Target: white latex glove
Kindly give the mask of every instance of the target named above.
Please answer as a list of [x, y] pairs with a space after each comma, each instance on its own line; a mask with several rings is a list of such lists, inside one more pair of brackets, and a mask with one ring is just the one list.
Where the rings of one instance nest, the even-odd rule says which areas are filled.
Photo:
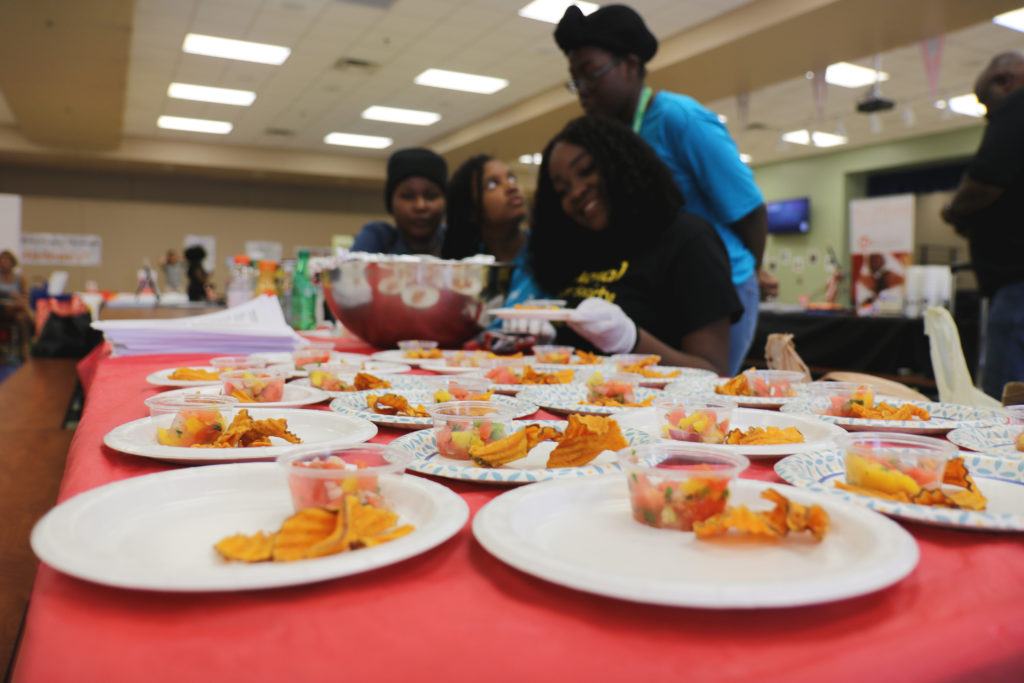
[[587, 298], [577, 306], [575, 315], [568, 322], [568, 326], [603, 352], [608, 354], [627, 353], [633, 350], [637, 341], [637, 326], [618, 305], [599, 298]]

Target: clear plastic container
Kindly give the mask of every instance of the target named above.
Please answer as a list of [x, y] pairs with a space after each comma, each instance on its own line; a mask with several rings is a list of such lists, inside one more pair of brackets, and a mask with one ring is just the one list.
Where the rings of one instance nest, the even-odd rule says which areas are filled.
[[426, 406], [427, 411], [433, 419], [435, 436], [439, 454], [444, 457], [459, 460], [470, 460], [470, 449], [475, 446], [485, 445], [507, 436], [513, 419], [513, 411], [505, 405], [481, 401], [456, 401]]
[[355, 391], [354, 379], [356, 375], [362, 371], [361, 366], [343, 363], [324, 363], [309, 367], [309, 382], [311, 386], [325, 391], [342, 392]]
[[150, 410], [150, 415], [156, 425], [158, 443], [169, 446], [188, 447], [201, 444], [211, 444], [221, 435], [230, 423], [238, 401], [235, 397], [204, 394], [158, 394], [143, 401]]
[[652, 403], [658, 420], [660, 437], [678, 441], [720, 444], [724, 442], [729, 430], [730, 420], [736, 405], [730, 402], [709, 400], [698, 398], [685, 398], [678, 396], [666, 396], [655, 399]]
[[749, 370], [743, 373], [747, 378], [754, 397], [762, 397], [779, 398], [794, 397], [798, 395], [797, 386], [804, 383], [806, 378], [802, 372], [779, 370]]
[[292, 355], [293, 364], [297, 370], [308, 370], [310, 366], [331, 362], [333, 348], [335, 343], [328, 341], [326, 342], [311, 342], [306, 346], [293, 352]]
[[651, 365], [655, 365], [659, 363], [661, 358], [656, 354], [639, 354], [631, 353], [629, 354], [616, 354], [611, 356], [611, 361], [619, 371], [626, 371], [638, 364]]
[[862, 383], [822, 381], [824, 382], [811, 382], [806, 385], [807, 391], [811, 401], [813, 411], [818, 414], [847, 418], [856, 418], [855, 405], [871, 408], [875, 403], [875, 397], [873, 387]]
[[948, 441], [930, 437], [882, 432], [851, 432], [834, 438], [843, 455], [846, 473], [846, 483], [884, 493], [915, 495], [923, 489], [932, 490], [941, 486], [946, 464], [957, 452], [957, 447]]
[[441, 403], [445, 402], [471, 400], [483, 400], [479, 396], [487, 394], [492, 384], [491, 380], [481, 377], [462, 375], [443, 375], [439, 376], [421, 376], [422, 381], [429, 386], [436, 402]]
[[235, 370], [221, 373], [220, 377], [223, 383], [222, 394], [226, 396], [232, 396], [242, 403], [269, 403], [282, 401], [286, 376], [284, 372], [256, 369], [251, 370]]
[[359, 445], [339, 448], [309, 448], [278, 458], [277, 462], [286, 472], [294, 509], [298, 511], [308, 507], [339, 509], [345, 495], [357, 495], [362, 503], [381, 508], [388, 507], [381, 490], [381, 478], [399, 477], [413, 457], [411, 453], [401, 448], [390, 445], [364, 443]]
[[242, 254], [234, 255], [230, 268], [226, 290], [226, 303], [228, 307], [236, 306], [250, 300], [253, 296], [255, 285], [255, 277], [249, 256]]
[[564, 345], [533, 345], [534, 362], [542, 364], [571, 364], [576, 347]]
[[636, 402], [636, 389], [642, 379], [640, 375], [632, 373], [616, 372], [604, 373], [599, 370], [594, 372], [587, 378], [585, 383], [587, 390], [585, 401], [589, 403], [616, 402], [621, 405]]
[[220, 357], [215, 357], [210, 360], [210, 365], [215, 368], [220, 372], [247, 369], [261, 369], [266, 367], [267, 363], [265, 359], [251, 356], [224, 356]]
[[695, 521], [702, 521], [724, 510], [729, 497], [729, 483], [750, 465], [747, 458], [703, 445], [663, 441], [657, 443], [637, 445], [617, 451], [617, 457], [626, 474], [633, 516], [636, 521], [652, 527], [691, 531]]
[[497, 384], [521, 384], [523, 373], [527, 363], [525, 357], [497, 357], [479, 360], [479, 366], [484, 377]]

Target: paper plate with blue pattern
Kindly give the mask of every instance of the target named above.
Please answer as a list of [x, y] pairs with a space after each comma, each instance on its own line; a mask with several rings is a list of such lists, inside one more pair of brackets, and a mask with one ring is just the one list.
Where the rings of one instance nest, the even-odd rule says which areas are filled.
[[[542, 481], [605, 474], [622, 471], [613, 451], [604, 451], [588, 464], [580, 467], [550, 468], [545, 467], [549, 454], [557, 444], [550, 441], [540, 443], [530, 451], [526, 458], [509, 463], [502, 467], [488, 468], [477, 466], [471, 461], [457, 460], [439, 455], [433, 430], [422, 430], [395, 439], [392, 444], [411, 452], [415, 456], [407, 469], [415, 472], [458, 480], [509, 485], [525, 484]], [[650, 442], [652, 438], [644, 432], [630, 428], [622, 428], [622, 435], [630, 445]], [[538, 424], [564, 430], [568, 423], [564, 421], [524, 421], [513, 422], [510, 432], [515, 432], [531, 424]]]
[[1019, 459], [1024, 457], [1024, 453], [1016, 448], [1015, 441], [1024, 431], [1024, 425], [998, 425], [987, 427], [964, 427], [953, 430], [947, 434], [947, 439], [958, 446], [983, 453], [990, 456]]
[[[429, 386], [422, 380], [423, 375], [388, 375], [377, 378], [388, 382], [392, 389], [407, 390], [428, 390]], [[321, 391], [328, 394], [332, 397], [341, 397], [350, 395], [357, 392], [347, 391], [329, 391], [321, 389]], [[310, 381], [308, 377], [297, 379], [288, 383], [297, 386], [310, 386]], [[389, 389], [377, 390], [377, 392], [388, 391]]]
[[[587, 396], [587, 387], [582, 383], [574, 383], [565, 385], [554, 385], [532, 386], [525, 388], [517, 394], [518, 397], [535, 403], [541, 407], [557, 413], [592, 415], [612, 415], [632, 408], [580, 404]], [[643, 401], [649, 397], [657, 397], [663, 395], [663, 391], [640, 387], [635, 390], [635, 398], [638, 402]]]
[[[373, 412], [367, 405], [367, 396], [372, 394], [381, 395], [387, 393], [397, 394], [407, 399], [413, 406], [420, 405], [426, 407], [435, 403], [433, 390], [391, 390], [385, 389], [360, 392], [352, 392], [334, 399], [330, 404], [331, 410], [343, 414], [368, 420], [380, 426], [404, 429], [421, 429], [433, 426], [433, 419], [429, 417], [414, 417], [402, 415], [385, 415]], [[521, 418], [532, 414], [538, 410], [538, 405], [529, 401], [514, 397], [494, 394], [489, 401], [513, 409], [513, 418]]]
[[979, 489], [988, 499], [986, 511], [963, 510], [898, 502], [862, 495], [836, 488], [835, 481], [845, 482], [845, 467], [841, 451], [837, 448], [790, 455], [776, 463], [775, 472], [789, 483], [802, 488], [823, 492], [891, 516], [931, 525], [972, 530], [997, 531], [1024, 531], [1024, 460], [1010, 460], [967, 453], [960, 454]]
[[930, 415], [930, 420], [888, 420], [836, 417], [815, 412], [811, 398], [793, 400], [781, 407], [782, 412], [812, 416], [818, 419], [840, 425], [849, 431], [888, 431], [914, 434], [935, 435], [943, 435], [957, 428], [990, 426], [1005, 422], [1007, 417], [999, 410], [978, 408], [949, 403], [901, 400], [890, 402], [895, 407], [904, 404], [916, 406], [928, 411]]
[[[572, 384], [578, 384], [589, 378], [591, 374], [599, 369], [609, 370], [607, 366], [589, 365], [580, 365], [536, 364], [528, 363], [536, 373], [554, 373], [566, 370], [573, 370], [572, 380], [563, 384], [533, 384], [511, 383], [492, 383], [490, 388], [499, 393], [510, 395], [514, 395], [523, 390], [536, 387], [565, 386]], [[486, 377], [487, 369], [477, 368], [475, 373], [467, 375], [473, 377], [477, 376]]]

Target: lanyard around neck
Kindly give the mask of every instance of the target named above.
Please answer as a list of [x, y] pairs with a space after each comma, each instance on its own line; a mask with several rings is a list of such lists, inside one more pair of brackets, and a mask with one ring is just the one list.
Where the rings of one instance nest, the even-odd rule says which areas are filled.
[[632, 130], [639, 135], [644, 116], [646, 112], [652, 96], [652, 91], [650, 87], [644, 86], [641, 93], [634, 116], [632, 126]]

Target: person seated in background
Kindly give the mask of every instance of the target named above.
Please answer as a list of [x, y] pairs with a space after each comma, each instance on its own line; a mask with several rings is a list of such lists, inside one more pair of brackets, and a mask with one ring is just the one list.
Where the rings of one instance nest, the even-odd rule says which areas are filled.
[[471, 157], [452, 174], [447, 197], [447, 226], [440, 257], [447, 259], [459, 259], [480, 253], [493, 255], [498, 262], [510, 262], [516, 266], [505, 305], [509, 306], [531, 299], [545, 297], [529, 270], [525, 255], [527, 234], [522, 228], [526, 213], [526, 202], [516, 177], [504, 163], [486, 154]]
[[742, 366], [756, 331], [760, 287], [768, 296], [778, 293], [778, 281], [760, 267], [767, 236], [767, 214], [763, 198], [755, 183], [752, 171], [740, 160], [737, 147], [717, 115], [686, 95], [665, 91], [655, 91], [645, 85], [646, 65], [657, 51], [658, 42], [637, 12], [626, 5], [606, 5], [586, 16], [574, 5], [567, 8], [554, 33], [555, 42], [568, 58], [570, 77], [567, 87], [578, 99], [586, 114], [611, 117], [632, 129], [658, 153], [687, 201], [687, 210], [709, 221], [721, 237], [729, 255], [734, 286], [744, 308], [744, 316], [731, 327], [729, 374], [734, 375]]
[[447, 165], [443, 158], [430, 150], [422, 148], [410, 148], [397, 151], [389, 157], [385, 190], [385, 206], [395, 221], [395, 226], [383, 221], [373, 221], [363, 226], [353, 243], [351, 251], [393, 254], [418, 254], [439, 255], [444, 233], [442, 222], [445, 211], [445, 193], [447, 185]]
[[33, 313], [29, 303], [27, 287], [23, 276], [16, 271], [18, 260], [10, 250], [3, 250], [0, 255], [0, 312], [3, 327], [8, 328], [15, 336], [22, 358], [27, 358], [33, 334]]
[[540, 168], [528, 255], [540, 286], [577, 307], [577, 317], [559, 332], [559, 342], [609, 353], [635, 352], [661, 355], [663, 364], [708, 368], [724, 376], [729, 368], [729, 327], [744, 311], [732, 283], [728, 255], [715, 229], [706, 220], [683, 210], [683, 196], [653, 149], [621, 123], [598, 116], [573, 119], [546, 147]]
[[209, 276], [203, 264], [207, 251], [200, 245], [194, 245], [184, 250], [184, 256], [187, 262], [187, 269], [188, 285], [187, 292], [189, 301], [207, 301], [209, 297], [208, 287], [209, 283]]
[[185, 289], [184, 281], [185, 277], [185, 265], [179, 257], [176, 251], [172, 249], [168, 249], [166, 253], [165, 258], [161, 260], [160, 265], [164, 275], [164, 287], [165, 291], [183, 292]]

